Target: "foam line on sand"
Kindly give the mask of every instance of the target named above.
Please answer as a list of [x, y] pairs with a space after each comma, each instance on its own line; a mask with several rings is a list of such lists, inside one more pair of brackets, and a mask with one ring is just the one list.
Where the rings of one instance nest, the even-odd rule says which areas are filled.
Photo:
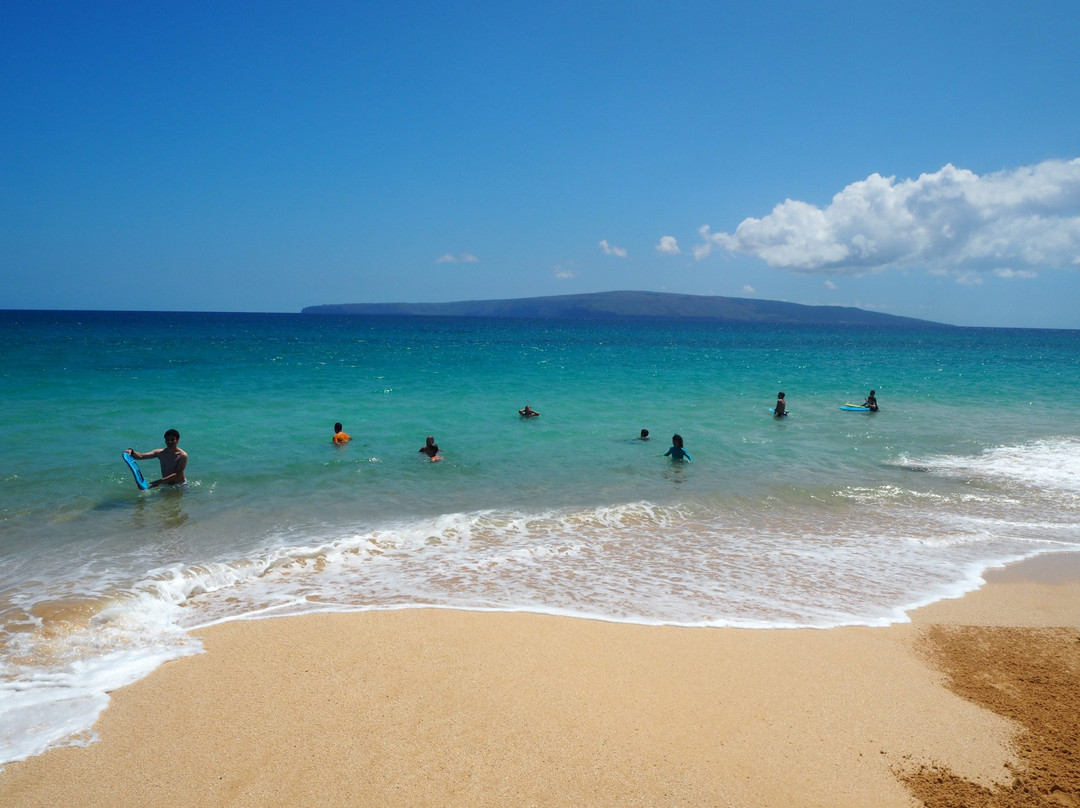
[[[980, 591], [917, 611], [911, 624], [872, 629], [790, 630], [688, 629], [632, 626], [536, 615], [417, 610], [304, 617], [225, 624], [202, 631], [206, 653], [171, 662], [141, 682], [117, 692], [95, 729], [101, 740], [86, 747], [54, 750], [0, 771], [0, 803], [24, 806], [508, 806], [802, 806], [1023, 805], [1024, 791], [1057, 805], [1080, 805], [1080, 765], [1065, 754], [1080, 749], [1080, 574], [1057, 575], [1058, 564], [1053, 575], [1006, 569]], [[1031, 722], [1059, 728], [1049, 736]]]

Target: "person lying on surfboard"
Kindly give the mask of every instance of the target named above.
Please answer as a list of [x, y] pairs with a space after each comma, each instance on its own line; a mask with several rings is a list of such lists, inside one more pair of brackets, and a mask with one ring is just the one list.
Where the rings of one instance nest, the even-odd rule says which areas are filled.
[[188, 458], [188, 454], [177, 446], [181, 435], [176, 429], [170, 429], [163, 434], [166, 446], [146, 453], [140, 453], [130, 448], [126, 451], [137, 460], [158, 458], [161, 469], [161, 477], [154, 481], [149, 482], [149, 487], [156, 487], [162, 485], [186, 485], [185, 471]]

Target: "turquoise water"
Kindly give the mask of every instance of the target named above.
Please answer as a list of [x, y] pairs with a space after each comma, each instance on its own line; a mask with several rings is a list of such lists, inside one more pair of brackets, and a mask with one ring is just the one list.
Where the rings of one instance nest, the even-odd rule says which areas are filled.
[[[1041, 552], [1080, 549], [1080, 425], [1067, 400], [1080, 378], [1080, 332], [961, 329], [889, 330], [741, 327], [665, 322], [566, 322], [249, 315], [0, 312], [0, 760], [17, 760], [54, 745], [85, 742], [110, 690], [141, 677], [165, 660], [200, 649], [187, 630], [219, 621], [319, 611], [431, 606], [543, 612], [639, 623], [742, 627], [877, 625], [903, 620], [908, 609], [978, 587], [984, 569]], [[120, 453], [158, 448], [166, 428], [177, 428], [190, 458], [187, 489], [138, 492]], [[861, 400], [875, 387], [882, 410], [874, 414], [841, 412], [839, 404]], [[677, 431], [696, 462], [679, 465], [661, 457]], [[417, 451], [430, 433], [442, 448], [443, 462], [429, 463]], [[785, 390], [791, 417], [778, 421], [768, 414], [779, 390]], [[354, 437], [344, 448], [330, 445], [335, 420]], [[543, 414], [527, 422], [516, 415], [526, 402]], [[153, 460], [140, 463], [151, 480], [159, 475]], [[655, 440], [634, 440], [643, 427]]]

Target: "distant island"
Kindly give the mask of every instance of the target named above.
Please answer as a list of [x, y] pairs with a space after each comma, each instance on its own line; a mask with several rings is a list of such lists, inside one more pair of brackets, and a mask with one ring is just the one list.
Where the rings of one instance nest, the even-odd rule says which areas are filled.
[[805, 325], [902, 327], [910, 328], [949, 327], [941, 323], [868, 311], [853, 307], [804, 305], [779, 301], [638, 291], [613, 291], [609, 292], [500, 300], [464, 301], [444, 303], [356, 303], [316, 305], [303, 308], [302, 314], [328, 315], [405, 316], [442, 316], [496, 318], [528, 318], [581, 320], [600, 319], [672, 319], [743, 323]]

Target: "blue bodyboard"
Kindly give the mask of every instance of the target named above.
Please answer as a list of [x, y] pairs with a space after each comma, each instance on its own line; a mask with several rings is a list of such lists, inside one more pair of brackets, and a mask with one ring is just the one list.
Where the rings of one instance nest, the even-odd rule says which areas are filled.
[[137, 486], [142, 490], [146, 490], [150, 488], [149, 484], [145, 479], [141, 471], [134, 458], [129, 453], [125, 452], [122, 455], [125, 462], [131, 470], [134, 476]]
[[869, 407], [848, 403], [841, 406], [840, 409], [845, 411], [866, 412], [870, 412]]

